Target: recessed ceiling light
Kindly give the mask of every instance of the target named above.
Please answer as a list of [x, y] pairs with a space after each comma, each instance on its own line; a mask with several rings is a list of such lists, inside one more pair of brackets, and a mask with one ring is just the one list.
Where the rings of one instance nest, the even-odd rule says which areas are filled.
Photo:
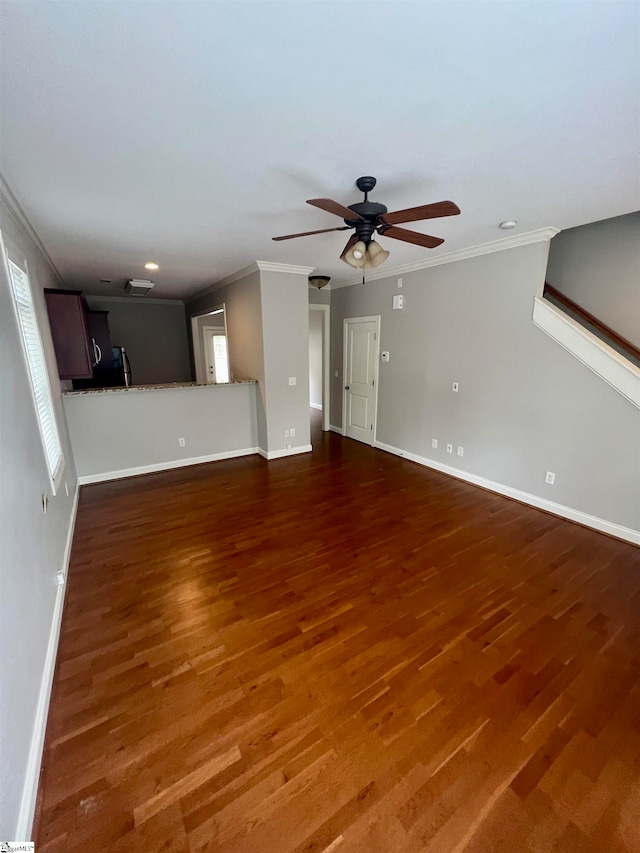
[[153, 262], [149, 262], [145, 264], [145, 269], [151, 270], [155, 270], [159, 269], [159, 265]]
[[499, 228], [503, 230], [509, 230], [515, 228], [519, 223], [515, 220], [505, 220], [499, 224]]

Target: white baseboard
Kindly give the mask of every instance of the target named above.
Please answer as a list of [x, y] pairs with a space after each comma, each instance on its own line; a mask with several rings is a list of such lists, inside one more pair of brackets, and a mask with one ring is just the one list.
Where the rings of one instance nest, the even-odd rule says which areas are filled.
[[16, 830], [16, 841], [26, 842], [32, 839], [33, 822], [37, 800], [47, 722], [61, 626], [67, 576], [79, 499], [79, 485], [77, 481], [75, 490], [66, 543], [61, 567], [65, 580], [65, 585], [58, 586], [56, 596], [39, 695], [31, 741], [26, 772]]
[[262, 448], [258, 448], [259, 455], [268, 460], [272, 460], [304, 453], [311, 452], [312, 448], [311, 444], [298, 446], [287, 449], [272, 451], [266, 451]]
[[309, 404], [311, 408], [322, 411], [323, 407], [322, 404], [319, 404], [310, 402]]
[[329, 430], [338, 434], [342, 435], [342, 428], [334, 425], [332, 425], [330, 423]]
[[95, 474], [84, 475], [78, 478], [79, 485], [90, 484], [168, 470], [183, 467], [234, 458], [259, 453], [259, 447], [248, 448], [201, 456], [174, 460], [142, 466]]
[[615, 537], [640, 546], [640, 531], [634, 530], [522, 491], [445, 464], [429, 458], [423, 457], [379, 441], [375, 441], [374, 447], [382, 450], [479, 486], [537, 508], [608, 534]]

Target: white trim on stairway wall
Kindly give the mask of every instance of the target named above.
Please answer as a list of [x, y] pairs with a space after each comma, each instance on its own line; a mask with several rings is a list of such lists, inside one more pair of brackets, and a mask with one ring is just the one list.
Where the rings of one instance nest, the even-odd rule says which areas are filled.
[[634, 405], [640, 409], [640, 369], [619, 353], [548, 300], [535, 296], [532, 317], [534, 324]]

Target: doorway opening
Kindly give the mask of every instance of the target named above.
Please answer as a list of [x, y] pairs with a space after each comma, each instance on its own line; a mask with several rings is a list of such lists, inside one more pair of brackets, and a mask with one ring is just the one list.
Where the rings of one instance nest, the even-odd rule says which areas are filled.
[[219, 384], [231, 382], [231, 376], [225, 308], [224, 304], [203, 314], [191, 316], [191, 324], [194, 364], [196, 377], [196, 382], [203, 383]]
[[322, 430], [327, 432], [330, 428], [330, 305], [309, 304], [309, 378], [310, 408], [322, 411]]

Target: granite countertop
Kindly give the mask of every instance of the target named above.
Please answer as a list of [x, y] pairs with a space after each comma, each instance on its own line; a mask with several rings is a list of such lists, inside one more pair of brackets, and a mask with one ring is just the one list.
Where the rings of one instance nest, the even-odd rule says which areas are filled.
[[213, 383], [183, 382], [126, 386], [82, 389], [62, 392], [63, 396], [67, 396], [108, 393], [115, 392], [125, 392], [155, 390], [162, 390], [178, 388], [207, 387], [216, 387], [234, 385], [251, 384], [255, 384], [257, 380], [251, 379], [235, 380], [228, 383]]

